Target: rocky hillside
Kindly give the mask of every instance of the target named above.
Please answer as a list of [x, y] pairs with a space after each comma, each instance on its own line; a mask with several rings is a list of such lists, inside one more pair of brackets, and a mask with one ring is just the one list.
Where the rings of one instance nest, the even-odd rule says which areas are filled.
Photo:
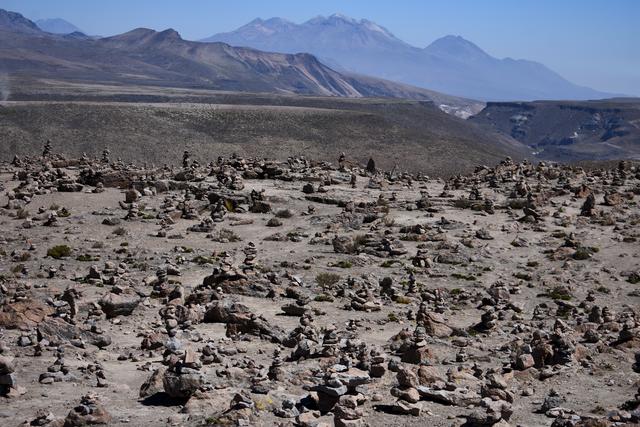
[[471, 119], [473, 122], [508, 135], [529, 146], [536, 151], [539, 158], [561, 161], [623, 159], [640, 159], [640, 99], [612, 99], [610, 100], [577, 102], [545, 101], [525, 103], [489, 103], [483, 111]]
[[[527, 158], [530, 150], [513, 138], [484, 130], [480, 126], [444, 113], [431, 104], [414, 101], [355, 99], [332, 97], [317, 98], [293, 96], [227, 94], [208, 96], [201, 92], [196, 95], [167, 97], [164, 91], [159, 90], [160, 95], [153, 94], [128, 96], [119, 92], [106, 96], [92, 94], [85, 97], [89, 102], [60, 95], [62, 102], [10, 102], [0, 105], [0, 136], [5, 143], [0, 145], [0, 158], [10, 160], [14, 154], [36, 154], [46, 138], [59, 143], [68, 154], [80, 155], [84, 152], [98, 156], [104, 147], [119, 153], [125, 160], [175, 164], [186, 147], [203, 160], [212, 161], [219, 155], [239, 154], [284, 159], [294, 154], [335, 161], [341, 151], [348, 152], [351, 160], [362, 163], [372, 157], [383, 167], [445, 176], [472, 170], [478, 164], [495, 164], [506, 157]], [[76, 93], [83, 92], [84, 88], [74, 87]]]
[[42, 31], [36, 24], [23, 16], [21, 14], [0, 9], [0, 30], [21, 33], [38, 33]]

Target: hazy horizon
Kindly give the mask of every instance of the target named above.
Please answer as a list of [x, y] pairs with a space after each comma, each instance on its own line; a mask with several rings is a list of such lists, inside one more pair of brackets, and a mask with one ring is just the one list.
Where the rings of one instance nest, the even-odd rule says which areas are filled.
[[567, 0], [560, 4], [547, 0], [526, 4], [497, 0], [479, 2], [466, 0], [454, 2], [432, 1], [378, 2], [374, 4], [359, 0], [347, 2], [332, 0], [316, 4], [286, 0], [265, 3], [254, 0], [231, 3], [188, 1], [179, 2], [141, 0], [133, 3], [117, 0], [102, 4], [77, 0], [57, 1], [31, 0], [0, 0], [0, 8], [18, 12], [32, 20], [58, 18], [66, 20], [89, 34], [106, 36], [122, 33], [137, 27], [146, 27], [158, 30], [174, 28], [186, 39], [197, 40], [222, 32], [232, 31], [256, 18], [280, 17], [296, 23], [301, 23], [319, 15], [328, 16], [337, 12], [355, 19], [367, 19], [385, 27], [397, 37], [414, 46], [424, 47], [444, 35], [459, 35], [471, 41], [491, 55], [500, 58], [528, 59], [542, 63], [574, 83], [607, 92], [640, 96], [640, 30], [635, 22], [640, 15], [640, 2], [625, 0], [612, 2]]

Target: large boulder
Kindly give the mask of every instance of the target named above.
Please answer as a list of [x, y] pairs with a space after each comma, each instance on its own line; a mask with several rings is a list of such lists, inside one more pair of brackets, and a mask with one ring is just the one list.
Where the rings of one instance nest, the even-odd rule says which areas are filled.
[[12, 387], [14, 390], [17, 386], [17, 379], [15, 373], [14, 374], [15, 369], [12, 362], [10, 358], [4, 356], [0, 356], [0, 396], [8, 395]]
[[425, 386], [418, 386], [417, 389], [422, 399], [441, 403], [446, 405], [461, 406], [465, 407], [471, 405], [478, 405], [482, 399], [480, 395], [474, 391], [463, 388], [458, 388], [454, 390], [441, 390], [435, 389]]
[[241, 304], [224, 301], [215, 301], [208, 305], [203, 320], [206, 323], [225, 323], [228, 325], [234, 325], [234, 330], [243, 333], [269, 337], [275, 342], [281, 343], [286, 339], [286, 335], [283, 329], [277, 326], [270, 324], [266, 319], [251, 312], [248, 307]]
[[14, 367], [12, 361], [9, 357], [3, 356], [0, 355], [0, 375], [10, 374], [14, 372]]
[[63, 345], [67, 343], [71, 340], [79, 338], [88, 343], [96, 346], [100, 348], [104, 348], [110, 345], [112, 341], [110, 336], [106, 334], [93, 332], [89, 330], [84, 330], [61, 319], [57, 318], [48, 318], [37, 325], [37, 331], [39, 336], [48, 340], [53, 345]]
[[8, 329], [29, 329], [34, 327], [41, 322], [48, 316], [52, 315], [55, 311], [53, 308], [33, 300], [27, 300], [23, 301], [19, 301], [4, 305], [0, 307], [0, 327]]
[[139, 398], [146, 398], [152, 396], [156, 394], [164, 391], [164, 376], [166, 372], [166, 367], [162, 367], [155, 370], [149, 378], [141, 385], [139, 393]]
[[453, 329], [447, 325], [442, 315], [435, 313], [428, 313], [425, 317], [423, 324], [426, 332], [431, 336], [439, 338], [445, 338], [451, 336], [453, 332]]
[[137, 295], [131, 294], [121, 294], [109, 293], [99, 300], [99, 304], [109, 320], [110, 319], [121, 315], [126, 316], [130, 315], [142, 300]]
[[170, 396], [177, 399], [187, 399], [190, 397], [203, 386], [205, 382], [205, 378], [203, 374], [194, 370], [190, 370], [190, 372], [183, 372], [179, 373], [171, 371], [165, 371], [163, 378], [163, 387], [165, 392]]

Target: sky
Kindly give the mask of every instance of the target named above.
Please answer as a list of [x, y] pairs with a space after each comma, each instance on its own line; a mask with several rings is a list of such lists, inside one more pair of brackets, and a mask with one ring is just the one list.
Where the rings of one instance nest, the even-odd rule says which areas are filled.
[[18, 12], [30, 19], [63, 18], [89, 34], [106, 36], [122, 33], [140, 26], [160, 30], [174, 27], [185, 39], [198, 40], [220, 32], [231, 31], [256, 18], [281, 17], [299, 23], [319, 15], [339, 13], [359, 19], [365, 18], [384, 26], [401, 39], [415, 46], [424, 47], [436, 39], [449, 34], [460, 35], [476, 44], [493, 56], [534, 60], [542, 63], [574, 83], [613, 93], [640, 96], [640, 0], [314, 0], [102, 0], [0, 0], [0, 8]]

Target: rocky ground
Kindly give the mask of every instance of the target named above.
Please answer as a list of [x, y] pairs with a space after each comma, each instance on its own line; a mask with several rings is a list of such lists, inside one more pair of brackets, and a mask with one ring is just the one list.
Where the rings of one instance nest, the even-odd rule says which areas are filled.
[[629, 425], [639, 422], [640, 348], [639, 165], [623, 162], [614, 169], [586, 172], [574, 166], [516, 164], [507, 159], [498, 166], [448, 180], [377, 171], [373, 160], [364, 169], [343, 158], [335, 165], [293, 158], [286, 162], [229, 158], [208, 163], [185, 152], [181, 167], [148, 170], [118, 161], [108, 151], [99, 159], [63, 157], [48, 143], [41, 157], [21, 158], [0, 166], [0, 403], [1, 426], [163, 425], [434, 426], [594, 426]]

